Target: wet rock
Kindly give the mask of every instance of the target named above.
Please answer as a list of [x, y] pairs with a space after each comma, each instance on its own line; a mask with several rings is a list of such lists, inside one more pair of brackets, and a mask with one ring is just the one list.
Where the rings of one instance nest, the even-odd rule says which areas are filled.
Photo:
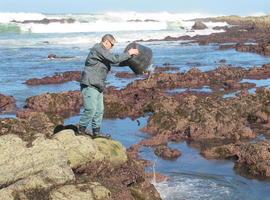
[[248, 70], [247, 74], [246, 74], [245, 78], [252, 79], [266, 79], [270, 77], [270, 64], [265, 64], [261, 67], [254, 67]]
[[154, 151], [155, 155], [156, 155], [163, 158], [163, 159], [170, 160], [174, 160], [178, 158], [180, 155], [181, 157], [181, 153], [180, 151], [176, 149], [172, 149], [167, 146], [163, 145], [161, 146], [156, 147]]
[[133, 73], [123, 72], [119, 72], [115, 74], [116, 77], [123, 78], [133, 78], [137, 76]]
[[207, 29], [207, 26], [201, 21], [195, 21], [194, 25], [192, 27], [193, 30], [200, 30]]
[[80, 81], [81, 77], [81, 72], [79, 71], [66, 71], [68, 72], [58, 73], [50, 77], [46, 77], [38, 79], [39, 78], [34, 78], [30, 79], [25, 82], [28, 85], [35, 85], [52, 84], [57, 84], [66, 82], [71, 81]]
[[153, 181], [157, 183], [164, 182], [169, 180], [169, 177], [159, 173], [146, 173], [146, 177], [150, 180], [149, 181], [153, 182]]
[[18, 111], [17, 114], [18, 119], [0, 119], [0, 136], [9, 134], [13, 134], [19, 136], [22, 140], [26, 142], [28, 146], [32, 146], [32, 142], [39, 137], [49, 137], [52, 133], [55, 126], [63, 123], [63, 118], [60, 117], [56, 115], [50, 115], [40, 112], [35, 112], [27, 110], [23, 110], [25, 111]]
[[50, 60], [57, 59], [69, 59], [74, 58], [76, 57], [68, 56], [58, 56], [54, 54], [49, 54], [48, 57], [48, 59], [52, 59]]
[[239, 159], [236, 164], [236, 168], [239, 170], [243, 170], [243, 169], [249, 174], [253, 176], [267, 177], [268, 179], [270, 176], [270, 145], [269, 141], [264, 141], [266, 142], [261, 142], [253, 144], [247, 144], [241, 147], [241, 150], [239, 156], [238, 154]]
[[140, 162], [134, 161], [129, 158], [127, 162], [118, 168], [111, 169], [108, 165], [101, 162], [93, 163], [93, 162], [83, 166], [76, 169], [75, 172], [80, 179], [87, 180], [91, 179], [99, 182], [111, 191], [115, 191], [111, 195], [112, 200], [113, 199], [160, 199], [160, 197], [153, 185], [149, 181], [144, 171], [144, 165], [140, 164]]
[[0, 114], [3, 113], [11, 112], [15, 111], [16, 107], [15, 100], [15, 98], [11, 96], [7, 96], [2, 94], [0, 94]]
[[226, 63], [228, 61], [226, 59], [223, 59], [219, 60], [219, 63]]
[[68, 91], [70, 92], [56, 93], [48, 93], [36, 96], [30, 97], [26, 99], [26, 106], [24, 107], [34, 111], [58, 114], [62, 116], [69, 116], [74, 113], [78, 113], [82, 104], [82, 99], [81, 95], [79, 91]]

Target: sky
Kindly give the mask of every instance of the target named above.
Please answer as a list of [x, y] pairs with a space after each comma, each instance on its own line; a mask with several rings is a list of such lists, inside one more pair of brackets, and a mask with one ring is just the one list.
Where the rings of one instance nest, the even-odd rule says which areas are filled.
[[100, 13], [108, 11], [127, 11], [150, 12], [156, 12], [165, 11], [177, 13], [179, 12], [183, 13], [194, 12], [230, 15], [250, 15], [256, 13], [270, 14], [270, 0], [159, 0], [161, 1], [155, 0], [0, 0], [0, 12], [30, 12], [53, 13]]

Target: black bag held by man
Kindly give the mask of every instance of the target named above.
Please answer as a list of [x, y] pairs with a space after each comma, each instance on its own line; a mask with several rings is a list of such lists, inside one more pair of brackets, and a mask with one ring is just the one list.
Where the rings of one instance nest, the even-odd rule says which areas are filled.
[[147, 72], [147, 68], [152, 64], [152, 59], [153, 55], [152, 50], [148, 47], [144, 46], [134, 42], [128, 44], [125, 49], [124, 52], [127, 52], [129, 49], [134, 48], [138, 49], [139, 51], [139, 55], [134, 56], [131, 58], [127, 60], [120, 63], [119, 62], [119, 66], [129, 66], [136, 75], [141, 74], [142, 74], [145, 72]]

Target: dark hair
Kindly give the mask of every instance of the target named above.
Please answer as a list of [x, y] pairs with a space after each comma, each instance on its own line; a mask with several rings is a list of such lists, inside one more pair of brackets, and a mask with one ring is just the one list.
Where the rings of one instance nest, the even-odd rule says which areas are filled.
[[102, 38], [102, 42], [105, 42], [107, 40], [113, 42], [111, 41], [115, 41], [115, 37], [114, 39], [113, 35], [109, 34], [105, 34]]

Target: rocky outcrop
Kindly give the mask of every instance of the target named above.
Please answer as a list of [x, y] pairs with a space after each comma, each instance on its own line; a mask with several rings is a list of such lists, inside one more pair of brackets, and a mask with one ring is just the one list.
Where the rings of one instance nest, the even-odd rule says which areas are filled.
[[178, 158], [180, 155], [181, 157], [181, 153], [180, 151], [176, 149], [172, 149], [167, 146], [163, 145], [159, 145], [161, 146], [156, 147], [154, 153], [158, 156], [168, 160], [174, 160]]
[[[124, 196], [129, 197], [126, 199], [137, 199], [137, 195], [144, 199], [160, 199], [159, 195], [155, 189], [148, 180], [140, 178], [145, 177], [144, 168], [138, 168], [138, 164], [128, 158], [125, 148], [119, 142], [100, 138], [94, 140], [87, 136], [76, 136], [72, 130], [64, 130], [48, 138], [40, 136], [32, 142], [32, 146], [28, 147], [27, 142], [13, 134], [8, 134], [0, 137], [0, 148], [1, 152], [0, 161], [0, 193], [1, 199], [8, 199], [12, 200], [19, 199], [80, 199], [91, 199], [95, 200], [102, 199], [120, 199]], [[128, 176], [128, 172], [135, 175]], [[144, 191], [148, 190], [149, 195]], [[90, 166], [96, 166], [91, 169]]]
[[50, 77], [47, 77], [49, 76], [40, 79], [36, 78], [34, 78], [30, 79], [25, 82], [28, 85], [36, 85], [53, 84], [57, 84], [66, 82], [71, 81], [79, 81], [81, 77], [81, 72], [79, 71], [66, 71], [68, 72], [60, 73], [56, 74]]
[[0, 114], [3, 113], [10, 112], [14, 112], [16, 108], [15, 99], [15, 98], [11, 96], [7, 96], [2, 94], [0, 94]]
[[270, 41], [269, 41], [265, 43], [255, 44], [245, 44], [237, 43], [235, 47], [237, 51], [246, 52], [250, 52], [259, 54], [267, 56], [270, 56]]
[[63, 122], [63, 118], [60, 117], [56, 115], [50, 115], [40, 112], [35, 112], [27, 110], [22, 110], [24, 111], [18, 111], [17, 114], [18, 117], [16, 119], [12, 119], [8, 118], [0, 119], [0, 136], [9, 134], [11, 133], [20, 137], [23, 141], [27, 142], [27, 146], [31, 146], [33, 141], [37, 139], [39, 137], [49, 137], [53, 130], [56, 125], [64, 123]]
[[197, 21], [199, 20], [195, 21], [194, 25], [192, 27], [193, 30], [200, 30], [207, 29], [207, 26], [201, 21]]
[[67, 116], [72, 114], [73, 113], [78, 113], [82, 104], [82, 99], [81, 95], [79, 91], [68, 91], [70, 92], [56, 93], [48, 93], [37, 96], [30, 97], [26, 99], [26, 104], [25, 108], [40, 112], [53, 113], [55, 113], [63, 116]]
[[202, 154], [208, 158], [223, 159], [229, 159], [233, 158], [235, 161], [235, 169], [241, 174], [246, 176], [250, 176], [262, 178], [270, 178], [270, 145], [269, 141], [263, 141], [255, 143], [241, 143], [224, 145], [207, 149]]

